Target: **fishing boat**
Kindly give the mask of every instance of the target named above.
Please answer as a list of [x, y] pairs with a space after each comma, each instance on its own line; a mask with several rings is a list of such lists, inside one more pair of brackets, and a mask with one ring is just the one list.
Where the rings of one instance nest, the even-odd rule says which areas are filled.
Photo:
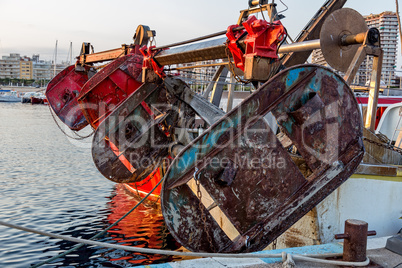
[[27, 92], [23, 94], [21, 98], [21, 103], [31, 103], [31, 97], [35, 95], [37, 93], [35, 92]]
[[46, 104], [48, 103], [46, 97], [43, 93], [36, 93], [30, 97], [30, 103], [33, 104]]
[[13, 90], [0, 90], [0, 102], [20, 102], [21, 100], [21, 98], [18, 92]]
[[[156, 35], [148, 26], [140, 25], [137, 29], [133, 44], [104, 52], [90, 53], [90, 43], [84, 43], [76, 64], [67, 68], [53, 79], [47, 87], [46, 96], [53, 111], [72, 131], [79, 131], [89, 124], [95, 131], [92, 144], [92, 154], [95, 165], [104, 177], [125, 187], [132, 192], [141, 196], [151, 194], [155, 201], [159, 199], [166, 224], [177, 241], [190, 250], [212, 252], [248, 252], [262, 249], [269, 245], [287, 247], [326, 243], [334, 240], [334, 234], [343, 232], [343, 221], [349, 218], [363, 219], [381, 236], [396, 234], [400, 228], [402, 180], [400, 169], [402, 159], [400, 150], [375, 133], [379, 99], [382, 53], [377, 29], [368, 29], [363, 17], [356, 11], [342, 8], [345, 1], [327, 0], [293, 44], [285, 44], [286, 31], [280, 21], [273, 23], [258, 19], [251, 14], [266, 11], [276, 19], [275, 4], [249, 2], [250, 7], [242, 11], [238, 23], [219, 33], [161, 47], [151, 46], [149, 42]], [[370, 94], [366, 101], [361, 97], [356, 98], [349, 86], [360, 63], [367, 54], [374, 57]], [[177, 74], [178, 70], [206, 67], [218, 66], [212, 80], [201, 95], [194, 92]], [[223, 85], [219, 83], [230, 70], [232, 82], [236, 78], [249, 81], [255, 86], [252, 93], [237, 106], [233, 106], [234, 87], [229, 84], [226, 111], [219, 109], [222, 99]], [[329, 66], [346, 74], [343, 78], [330, 69], [316, 65], [304, 64], [313, 49], [322, 49]], [[248, 163], [247, 158], [255, 160], [267, 160], [268, 167], [258, 166], [256, 162]], [[279, 128], [270, 127], [266, 120], [269, 116], [275, 119]], [[220, 60], [211, 64], [179, 65], [201, 61]], [[93, 65], [104, 61], [112, 61], [100, 70]], [[252, 124], [247, 127], [243, 123], [250, 119]], [[207, 40], [225, 34], [225, 38]], [[163, 66], [178, 66], [174, 70]], [[215, 160], [222, 165], [214, 166]]]

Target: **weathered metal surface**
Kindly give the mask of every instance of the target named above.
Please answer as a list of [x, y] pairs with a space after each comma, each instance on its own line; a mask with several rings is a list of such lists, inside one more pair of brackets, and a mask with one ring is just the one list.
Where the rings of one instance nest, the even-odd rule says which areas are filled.
[[190, 107], [209, 125], [211, 125], [219, 119], [224, 115], [224, 111], [222, 111], [219, 107], [212, 104], [206, 100], [206, 99], [192, 91], [187, 84], [183, 81], [179, 79], [175, 79], [170, 77], [168, 77], [163, 81], [168, 91], [173, 95], [177, 97]]
[[228, 69], [225, 65], [221, 65], [216, 71], [211, 81], [208, 85], [208, 86], [204, 92], [203, 96], [205, 99], [209, 99], [209, 95], [211, 92], [211, 95], [210, 102], [218, 107], [219, 107], [222, 96], [223, 90], [224, 82], [226, 79], [228, 73]]
[[142, 56], [134, 54], [131, 54], [117, 59], [110, 63], [90, 79], [83, 87], [81, 92], [78, 97], [78, 101], [87, 120], [93, 128], [97, 128], [100, 123], [121, 103], [142, 84], [139, 77], [142, 69]]
[[[352, 174], [362, 159], [364, 149], [362, 143], [362, 122], [357, 103], [350, 89], [339, 76], [327, 69], [314, 65], [305, 65], [288, 69], [278, 74], [181, 151], [175, 159], [166, 174], [161, 196], [162, 210], [167, 226], [175, 238], [184, 246], [193, 251], [222, 252], [249, 252], [263, 249], [335, 189]], [[286, 134], [291, 139], [311, 171], [310, 175], [305, 177], [273, 133], [260, 119], [271, 110]], [[298, 121], [293, 118], [295, 114], [300, 114]], [[324, 106], [319, 104], [317, 109], [314, 104], [322, 102]]]
[[308, 246], [321, 244], [319, 222], [317, 216], [317, 212], [315, 208], [314, 208], [305, 215], [271, 243], [268, 246], [265, 250], [270, 250], [287, 248]]
[[349, 219], [345, 221], [345, 231], [343, 234], [339, 234], [335, 235], [335, 239], [344, 239], [343, 252], [343, 260], [353, 262], [361, 262], [366, 260], [367, 236], [371, 236], [376, 235], [376, 231], [368, 231], [368, 223], [360, 220]]
[[345, 46], [338, 39], [344, 35], [353, 35], [353, 36], [349, 36], [351, 40], [356, 34], [365, 33], [368, 31], [367, 25], [362, 15], [353, 9], [347, 8], [342, 8], [331, 13], [324, 23], [323, 23], [320, 35], [321, 49], [325, 59], [331, 67], [332, 67], [343, 72], [347, 71], [359, 47], [353, 45]]
[[154, 84], [146, 83], [137, 90], [107, 117], [99, 126], [95, 132], [92, 145], [92, 154], [94, 162], [99, 171], [108, 179], [118, 183], [125, 182], [136, 182], [144, 179], [161, 164], [162, 159], [168, 155], [169, 144], [171, 140], [163, 129], [162, 123], [170, 114], [170, 107], [168, 103], [166, 91], [163, 86]]
[[398, 174], [398, 167], [396, 166], [375, 164], [369, 164], [363, 163], [361, 164], [360, 164], [355, 173], [356, 174], [362, 174], [378, 176], [387, 176], [396, 177]]
[[46, 89], [46, 97], [53, 110], [62, 122], [66, 124], [70, 129], [78, 131], [88, 125], [88, 123], [83, 114], [78, 104], [77, 99], [78, 94], [81, 92], [83, 86], [88, 80], [88, 74], [87, 72], [89, 68], [85, 68], [82, 72], [77, 72], [73, 64], [62, 71], [51, 80]]

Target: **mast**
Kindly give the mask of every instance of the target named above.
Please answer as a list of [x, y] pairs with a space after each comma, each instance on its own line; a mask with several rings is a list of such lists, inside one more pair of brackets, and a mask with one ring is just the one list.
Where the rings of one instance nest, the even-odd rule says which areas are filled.
[[53, 77], [57, 76], [56, 75], [56, 68], [57, 54], [57, 44], [58, 40], [56, 40], [55, 51], [54, 67], [54, 73]]
[[72, 43], [70, 40], [70, 58], [69, 65], [73, 64], [72, 63]]

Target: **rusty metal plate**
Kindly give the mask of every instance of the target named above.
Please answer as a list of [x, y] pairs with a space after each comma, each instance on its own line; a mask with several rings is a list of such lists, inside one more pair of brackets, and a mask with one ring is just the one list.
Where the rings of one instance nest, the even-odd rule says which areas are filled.
[[167, 94], [165, 88], [161, 85], [146, 83], [133, 93], [101, 123], [95, 132], [92, 144], [92, 156], [95, 164], [99, 171], [108, 179], [118, 183], [127, 182], [135, 182], [143, 180], [154, 170], [159, 166], [163, 158], [168, 155], [169, 144], [171, 140], [162, 128], [161, 124], [169, 115], [170, 107], [166, 98]]
[[[345, 181], [355, 170], [363, 157], [362, 128], [362, 120], [357, 103], [351, 91], [342, 78], [329, 69], [314, 65], [300, 65], [283, 71], [279, 73], [185, 148], [174, 160], [166, 174], [162, 189], [161, 204], [165, 222], [173, 236], [184, 246], [192, 251], [215, 252], [249, 252], [262, 250], [270, 243]], [[261, 117], [270, 112], [274, 114], [280, 126], [297, 148], [310, 171], [305, 175], [276, 137], [273, 132], [262, 123]]]
[[359, 47], [359, 45], [342, 46], [338, 40], [344, 35], [359, 34], [368, 30], [365, 20], [361, 14], [354, 10], [349, 8], [343, 8], [338, 10], [337, 10], [330, 14], [323, 24], [320, 34], [320, 43], [322, 52], [327, 63], [332, 67], [339, 71], [346, 72], [352, 61]]

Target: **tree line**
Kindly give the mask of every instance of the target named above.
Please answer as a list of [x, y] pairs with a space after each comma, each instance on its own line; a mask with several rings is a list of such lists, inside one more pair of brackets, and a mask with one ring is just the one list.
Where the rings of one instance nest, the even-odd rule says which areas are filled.
[[42, 79], [40, 80], [28, 79], [10, 78], [0, 78], [0, 85], [7, 86], [44, 86], [48, 84], [49, 82], [49, 80]]

